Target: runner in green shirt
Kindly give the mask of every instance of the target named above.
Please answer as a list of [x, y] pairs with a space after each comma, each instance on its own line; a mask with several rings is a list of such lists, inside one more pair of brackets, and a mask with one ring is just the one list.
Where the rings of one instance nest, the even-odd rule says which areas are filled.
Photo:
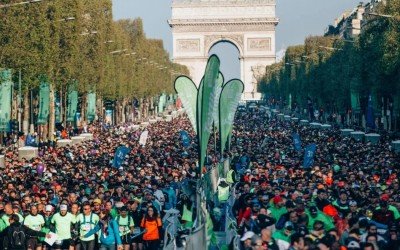
[[130, 237], [134, 230], [134, 222], [132, 217], [128, 215], [128, 210], [126, 206], [122, 206], [120, 210], [115, 220], [117, 221], [118, 226], [124, 250], [129, 250], [131, 242]]
[[83, 204], [83, 215], [82, 213], [78, 215], [77, 220], [78, 225], [79, 223], [79, 234], [81, 242], [80, 243], [80, 249], [89, 250], [94, 250], [95, 248], [95, 236], [93, 235], [89, 237], [85, 238], [84, 235], [85, 235], [96, 226], [99, 221], [99, 216], [91, 211], [91, 207], [89, 202], [87, 202]]
[[[42, 229], [45, 223], [44, 219], [42, 215], [38, 214], [38, 209], [36, 205], [32, 205], [30, 208], [30, 214], [25, 217], [23, 224], [29, 228], [35, 231], [42, 231]], [[27, 246], [28, 244], [28, 249], [32, 249], [41, 250], [42, 248], [42, 242], [35, 237], [31, 237], [28, 239]]]
[[70, 213], [68, 212], [68, 208], [66, 204], [62, 204], [61, 206], [60, 204], [60, 212], [54, 214], [50, 222], [54, 225], [55, 229], [55, 233], [57, 234], [57, 239], [54, 246], [54, 249], [57, 250], [69, 249], [71, 242], [71, 227], [74, 222], [75, 224], [75, 221], [74, 216]]

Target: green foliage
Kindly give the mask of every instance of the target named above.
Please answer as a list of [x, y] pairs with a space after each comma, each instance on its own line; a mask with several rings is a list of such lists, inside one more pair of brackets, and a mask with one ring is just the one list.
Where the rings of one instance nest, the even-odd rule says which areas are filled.
[[[76, 80], [78, 84], [78, 89], [81, 95], [95, 90], [100, 96], [108, 99], [121, 100], [154, 96], [164, 92], [173, 93], [172, 89], [174, 78], [172, 71], [187, 73], [187, 69], [170, 61], [168, 53], [164, 50], [162, 41], [146, 38], [144, 33], [142, 19], [113, 21], [111, 0], [52, 0], [0, 8], [0, 67], [14, 69], [14, 73], [21, 69], [23, 87], [25, 91], [39, 87], [39, 75], [47, 75], [50, 83], [54, 86], [56, 91], [62, 91], [65, 95], [69, 83]], [[13, 4], [18, 1], [5, 0], [0, 5]]]
[[[286, 52], [283, 62], [267, 67], [266, 73], [260, 83], [260, 89], [263, 93], [287, 100], [289, 95], [293, 96], [293, 101], [304, 107], [308, 96], [313, 98], [318, 106], [330, 111], [344, 113], [351, 108], [351, 95], [360, 97], [361, 109], [365, 109], [367, 95], [372, 93], [375, 100], [386, 98], [394, 102], [396, 112], [400, 115], [400, 7], [400, 0], [388, 0], [386, 6], [381, 6], [379, 11], [387, 15], [391, 14], [392, 18], [378, 17], [371, 18], [367, 24], [363, 27], [363, 31], [359, 37], [354, 39], [352, 43], [336, 37], [324, 37], [316, 36], [307, 38], [304, 45], [289, 47]], [[382, 103], [376, 100], [376, 110], [381, 108]]]

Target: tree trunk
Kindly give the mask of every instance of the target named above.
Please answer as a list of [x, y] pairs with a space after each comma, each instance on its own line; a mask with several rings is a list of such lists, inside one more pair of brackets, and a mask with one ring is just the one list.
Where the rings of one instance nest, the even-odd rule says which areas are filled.
[[127, 122], [126, 115], [126, 108], [127, 100], [125, 99], [123, 99], [122, 104], [121, 110], [122, 116], [122, 123], [126, 123]]
[[120, 112], [119, 105], [119, 101], [115, 101], [114, 112], [115, 110], [115, 125], [118, 125], [120, 121]]
[[136, 108], [134, 104], [133, 105], [133, 101], [131, 105], [132, 107], [132, 122], [135, 123], [136, 115]]
[[16, 120], [18, 116], [18, 97], [17, 93], [13, 90], [12, 91], [12, 96], [11, 117], [12, 120]]
[[150, 107], [152, 111], [150, 115], [152, 116], [155, 115], [154, 108], [154, 99], [152, 96], [150, 99]]
[[29, 92], [27, 89], [24, 93], [23, 100], [24, 107], [23, 114], [23, 131], [26, 136], [29, 132], [29, 128], [30, 112], [30, 107]]
[[66, 87], [66, 91], [63, 95], [63, 96], [62, 104], [64, 108], [63, 117], [62, 115], [63, 124], [65, 128], [69, 125], [67, 123], [67, 118], [68, 102], [68, 87]]
[[103, 115], [104, 117], [102, 98], [99, 96], [101, 95], [97, 95], [98, 97], [96, 102], [97, 116], [98, 120], [103, 120], [104, 122], [104, 118]]
[[86, 99], [87, 95], [85, 93], [82, 97], [81, 106], [81, 121], [79, 125], [84, 124], [82, 123], [86, 122], [86, 117], [85, 115], [87, 103], [86, 104], [87, 97]]
[[49, 125], [48, 134], [48, 138], [51, 142], [52, 141], [54, 140], [55, 124], [55, 97], [54, 84], [49, 84], [50, 91], [49, 100], [49, 122], [48, 127]]
[[142, 118], [143, 104], [143, 98], [140, 98], [139, 101], [138, 114], [138, 116], [139, 122]]

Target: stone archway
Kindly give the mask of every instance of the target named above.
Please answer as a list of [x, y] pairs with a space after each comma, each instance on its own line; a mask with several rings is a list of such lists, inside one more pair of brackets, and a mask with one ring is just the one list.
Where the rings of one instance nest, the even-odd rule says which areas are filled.
[[278, 20], [275, 15], [275, 0], [173, 0], [172, 9], [172, 19], [168, 21], [172, 29], [173, 39], [173, 56], [174, 62], [186, 65], [190, 71], [191, 76], [195, 83], [199, 84], [205, 68], [210, 49], [216, 44], [222, 41], [226, 41], [231, 43], [236, 46], [240, 53], [241, 78], [245, 85], [245, 91], [243, 99], [247, 100], [254, 99], [260, 99], [261, 95], [256, 93], [257, 85], [256, 87], [257, 80], [263, 75], [266, 66], [275, 63], [276, 59], [275, 48], [275, 28], [278, 23]]

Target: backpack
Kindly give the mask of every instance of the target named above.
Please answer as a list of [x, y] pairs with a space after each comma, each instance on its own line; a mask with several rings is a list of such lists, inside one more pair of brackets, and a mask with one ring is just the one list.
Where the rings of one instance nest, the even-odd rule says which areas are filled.
[[[93, 213], [94, 212], [91, 212], [89, 220], [89, 224], [94, 224], [92, 221]], [[86, 224], [86, 217], [83, 213], [83, 224]]]
[[12, 227], [9, 233], [10, 245], [14, 248], [21, 248], [25, 246], [26, 242], [26, 236], [24, 231], [23, 230], [23, 226], [21, 225], [17, 227]]
[[134, 225], [131, 225], [131, 219], [134, 220], [131, 218], [132, 217], [128, 215], [127, 217], [128, 219], [128, 225], [122, 225], [120, 224], [120, 220], [121, 216], [119, 215], [117, 215], [116, 220], [118, 225], [121, 226], [128, 226], [129, 228]]

